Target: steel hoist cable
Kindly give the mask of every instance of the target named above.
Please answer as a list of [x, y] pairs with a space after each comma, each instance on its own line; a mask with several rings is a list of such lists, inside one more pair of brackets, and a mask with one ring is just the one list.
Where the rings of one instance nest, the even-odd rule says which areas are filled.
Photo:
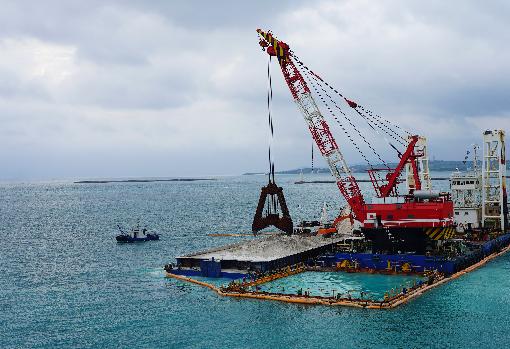
[[[270, 132], [270, 136], [268, 150], [268, 157], [269, 167], [268, 178], [270, 184], [275, 182], [274, 166], [274, 162], [272, 159], [271, 149], [273, 144], [274, 138], [274, 127], [272, 115], [272, 105], [273, 93], [272, 88], [271, 63], [271, 56], [269, 56], [267, 70], [268, 86], [267, 97], [268, 119], [268, 124]], [[267, 197], [268, 203], [266, 213], [269, 214], [277, 212], [278, 206], [277, 200], [272, 196]], [[272, 207], [273, 211], [274, 212], [270, 212]]]
[[[307, 71], [300, 70], [300, 72], [305, 78], [313, 89], [336, 122], [340, 127], [356, 149], [361, 156], [368, 165], [371, 170], [375, 170], [372, 164], [368, 159], [360, 148], [358, 143], [354, 141], [350, 133], [345, 126], [338, 118], [317, 88], [318, 85], [322, 91], [329, 99], [343, 116], [344, 118], [349, 124], [357, 133], [364, 142], [372, 151], [383, 165], [388, 169], [390, 169], [388, 165], [377, 152], [356, 127], [351, 120], [347, 114], [340, 108], [336, 102], [327, 92], [324, 88], [319, 82], [315, 75], [307, 72]], [[379, 181], [384, 181], [379, 171], [374, 171], [375, 175]]]
[[390, 121], [389, 120], [384, 118], [373, 112], [367, 108], [365, 108], [361, 105], [358, 105], [363, 111], [369, 114], [373, 117], [378, 119], [383, 123], [384, 123], [388, 125], [388, 127], [393, 127], [393, 129], [389, 128], [398, 135], [403, 139], [406, 140], [406, 138], [401, 135], [397, 134], [395, 130], [396, 129], [403, 133], [407, 136], [411, 136], [412, 134], [408, 131], [402, 128], [396, 124], [394, 124]]
[[[407, 135], [412, 135], [409, 132], [394, 124], [390, 121], [372, 112], [368, 109], [358, 104], [357, 107], [360, 107], [364, 112], [369, 113], [372, 118], [377, 119], [382, 123], [384, 123], [388, 129], [398, 137], [407, 142], [407, 139], [401, 135], [394, 130], [397, 129], [402, 132], [403, 132]], [[291, 51], [292, 56], [298, 64], [300, 66], [306, 70], [306, 72], [310, 74], [315, 77], [323, 83], [330, 89], [344, 99], [346, 99], [344, 95], [334, 87], [324, 80], [310, 69]]]
[[312, 142], [311, 153], [311, 171], [313, 175], [314, 165], [314, 145]]
[[[379, 130], [373, 126], [369, 120], [356, 108], [354, 108], [357, 114], [367, 121], [368, 125], [379, 135], [383, 137], [383, 138], [391, 148], [393, 148], [399, 155], [400, 156], [401, 155], [401, 151], [394, 145], [393, 145], [387, 137], [379, 132]], [[397, 139], [390, 134], [387, 133], [383, 130], [381, 130], [403, 146], [405, 147], [405, 144], [401, 141]]]
[[[350, 141], [361, 156], [368, 165], [373, 169], [373, 166], [360, 148], [356, 141], [352, 137], [352, 135], [348, 131], [345, 126], [338, 118], [326, 101], [322, 95], [318, 90], [316, 84], [309, 78], [308, 74], [304, 74], [304, 76], [308, 81], [308, 82], [318, 96], [322, 102], [326, 107], [328, 111], [339, 125]], [[353, 126], [352, 124], [351, 122], [351, 126]], [[348, 120], [348, 118], [345, 119]]]
[[[316, 82], [319, 87], [327, 97], [328, 97], [330, 101], [339, 111], [357, 133], [364, 142], [384, 166], [389, 167], [379, 154], [362, 134], [352, 121], [347, 115], [338, 105], [335, 101], [327, 92], [320, 83], [321, 82], [312, 75], [306, 74], [312, 79]], [[327, 106], [325, 102], [326, 107], [327, 107], [329, 112], [335, 117], [335, 114], [330, 110], [328, 104]], [[370, 127], [377, 131], [373, 126], [369, 124]], [[317, 91], [313, 82], [311, 82], [313, 85], [315, 90]]]
[[271, 110], [273, 94], [272, 91], [271, 66], [271, 56], [269, 56], [267, 71], [268, 85], [267, 98], [268, 120], [268, 124], [270, 132], [269, 146], [268, 150], [269, 172], [269, 180], [274, 179], [274, 164], [272, 160], [271, 152], [271, 148], [273, 143], [274, 135], [274, 127], [273, 123]]
[[371, 112], [358, 105], [358, 108], [354, 109], [368, 122], [370, 122], [375, 125], [379, 126], [380, 130], [397, 142], [403, 146], [406, 146], [405, 142], [405, 138], [400, 134], [390, 128], [383, 122], [379, 119], [375, 118]]

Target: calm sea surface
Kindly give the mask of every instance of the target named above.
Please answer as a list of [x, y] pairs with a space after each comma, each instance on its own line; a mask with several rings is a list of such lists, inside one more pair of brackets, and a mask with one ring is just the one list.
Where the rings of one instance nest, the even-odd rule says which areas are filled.
[[[382, 311], [307, 306], [270, 302], [222, 298], [204, 288], [165, 278], [161, 267], [183, 253], [240, 240], [239, 238], [207, 237], [208, 232], [248, 232], [261, 185], [267, 180], [262, 176], [223, 177], [212, 182], [186, 182], [79, 184], [60, 182], [0, 184], [0, 229], [3, 239], [0, 245], [0, 348], [328, 348], [442, 348], [451, 347], [510, 348], [510, 255], [503, 256], [481, 269], [437, 289], [397, 309]], [[294, 220], [319, 217], [323, 202], [335, 208], [342, 204], [334, 184], [293, 185], [298, 176], [282, 176], [276, 180], [284, 189]], [[116, 224], [132, 225], [138, 218], [161, 235], [162, 241], [142, 244], [119, 245], [115, 242]], [[448, 182], [438, 182], [439, 186], [447, 187]]]

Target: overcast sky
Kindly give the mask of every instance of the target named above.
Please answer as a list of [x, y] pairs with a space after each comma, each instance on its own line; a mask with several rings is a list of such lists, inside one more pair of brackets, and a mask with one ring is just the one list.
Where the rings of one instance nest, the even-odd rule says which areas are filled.
[[[414, 133], [428, 136], [430, 150], [436, 159], [462, 159], [469, 144], [480, 141], [482, 128], [510, 128], [510, 3], [506, 1], [309, 1], [71, 1], [3, 1], [0, 12], [0, 179], [39, 179], [152, 176], [197, 176], [232, 174], [265, 170], [268, 139], [266, 97], [267, 56], [260, 49], [255, 28], [270, 29], [281, 39], [287, 42], [303, 61], [348, 96]], [[311, 138], [275, 64], [273, 69], [275, 133], [274, 150], [277, 170], [310, 165]], [[336, 138], [350, 164], [361, 164], [361, 160], [339, 131]], [[386, 160], [394, 160], [396, 155], [369, 133]]]

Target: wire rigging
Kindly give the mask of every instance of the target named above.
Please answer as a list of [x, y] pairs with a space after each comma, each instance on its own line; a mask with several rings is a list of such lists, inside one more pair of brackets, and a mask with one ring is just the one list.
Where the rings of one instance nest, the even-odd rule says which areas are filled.
[[[383, 123], [387, 124], [389, 127], [393, 127], [392, 131], [395, 132], [395, 130], [398, 130], [403, 133], [407, 136], [412, 136], [412, 134], [408, 131], [402, 128], [396, 124], [394, 124], [390, 121], [373, 112], [367, 108], [365, 108], [361, 105], [358, 105], [361, 109], [369, 114], [373, 117], [378, 119]], [[399, 135], [401, 138], [405, 140], [406, 138], [400, 135]]]
[[[389, 167], [379, 154], [362, 134], [345, 112], [341, 109], [335, 101], [325, 90], [318, 79], [313, 75], [307, 75], [305, 76], [310, 76], [312, 80], [314, 80], [323, 92], [329, 99], [330, 101], [339, 111], [351, 126], [355, 130], [359, 136], [379, 160], [385, 167], [389, 168]], [[340, 122], [327, 103], [325, 103], [320, 93], [315, 87], [315, 83], [309, 79], [310, 83], [314, 86], [314, 88], [321, 99], [330, 113], [340, 125]], [[367, 161], [372, 169], [374, 167], [367, 160]]]
[[[390, 129], [387, 125], [373, 116], [371, 112], [364, 109], [360, 106], [357, 107], [360, 107], [355, 109], [357, 113], [367, 121], [367, 123], [377, 126], [375, 129], [376, 132], [383, 137], [388, 144], [399, 153], [401, 152], [390, 142], [386, 136], [388, 136], [398, 143], [404, 147], [406, 147], [406, 143], [405, 138], [394, 130]], [[383, 135], [378, 131], [381, 130], [386, 135]]]
[[[397, 125], [394, 124], [388, 120], [372, 112], [368, 109], [356, 103], [354, 108], [359, 116], [363, 118], [369, 125], [373, 129], [379, 134], [377, 130], [378, 128], [401, 145], [405, 146], [408, 138], [403, 136], [399, 133], [402, 132], [408, 136], [412, 135], [408, 131], [404, 130]], [[299, 66], [305, 70], [302, 70], [303, 75], [309, 75], [315, 79], [318, 82], [325, 85], [339, 96], [347, 101], [343, 94], [311, 70], [292, 52], [290, 53]], [[388, 144], [400, 154], [399, 150], [385, 138]], [[359, 107], [363, 112], [358, 111]]]
[[305, 76], [305, 77], [310, 85], [314, 90], [326, 107], [335, 120], [339, 125], [345, 134], [367, 164], [372, 168], [372, 165], [368, 159], [359, 147], [350, 134], [345, 127], [338, 118], [333, 112], [323, 97], [319, 92], [315, 83], [306, 75]]
[[[358, 109], [355, 109], [356, 113], [366, 120], [368, 125], [378, 134], [384, 138], [384, 139], [390, 147], [394, 149], [399, 155], [400, 156], [401, 155], [401, 151], [394, 145], [390, 142], [386, 136], [381, 134], [378, 129], [374, 127], [374, 126], [366, 116], [361, 113]], [[394, 137], [390, 134], [389, 136], [392, 138], [401, 145], [405, 147], [405, 143], [400, 140], [399, 139]], [[384, 133], [384, 128], [383, 131]], [[388, 135], [386, 132], [385, 133]]]

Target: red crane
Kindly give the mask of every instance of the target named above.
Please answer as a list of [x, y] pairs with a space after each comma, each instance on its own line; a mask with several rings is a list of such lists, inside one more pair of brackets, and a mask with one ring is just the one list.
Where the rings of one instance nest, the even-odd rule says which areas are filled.
[[[326, 120], [313, 96], [303, 74], [318, 93], [318, 87], [329, 97], [327, 91], [321, 86], [325, 85], [340, 96], [351, 109], [365, 119], [377, 120], [374, 115], [355, 102], [346, 98], [300, 61], [290, 49], [288, 44], [275, 38], [272, 33], [256, 29], [260, 36], [259, 44], [270, 56], [276, 57], [293, 98], [302, 114], [316, 144], [327, 163], [341, 193], [351, 208], [353, 218], [360, 222], [362, 232], [373, 241], [376, 250], [424, 251], [427, 240], [435, 240], [448, 238], [454, 234], [453, 217], [453, 204], [448, 193], [428, 192], [421, 191], [421, 184], [416, 159], [423, 155], [416, 146], [419, 137], [415, 135], [408, 137], [408, 143], [404, 152], [397, 152], [400, 158], [395, 168], [375, 169], [371, 168], [368, 172], [377, 196], [383, 202], [375, 203], [366, 203], [357, 181], [353, 175], [342, 154]], [[397, 191], [399, 179], [406, 164], [410, 164], [416, 188], [411, 192], [399, 197]], [[381, 120], [379, 128], [386, 125]], [[368, 142], [369, 148], [375, 151]], [[387, 173], [381, 178], [382, 172]], [[330, 107], [326, 105], [331, 113]]]

